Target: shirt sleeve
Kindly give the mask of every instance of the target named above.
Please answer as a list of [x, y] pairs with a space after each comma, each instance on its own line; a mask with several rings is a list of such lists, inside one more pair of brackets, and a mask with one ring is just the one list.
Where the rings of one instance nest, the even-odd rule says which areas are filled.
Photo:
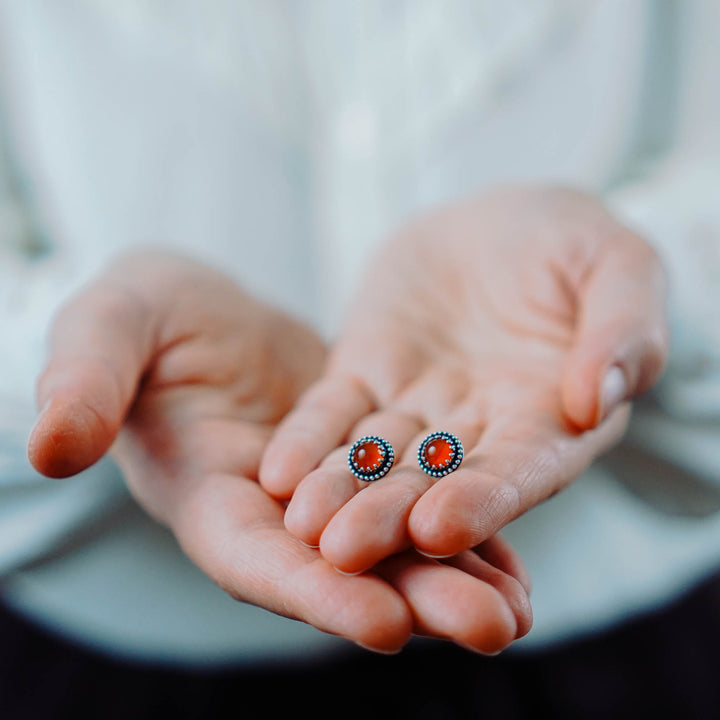
[[[625, 462], [615, 464], [616, 475], [630, 483], [649, 502], [670, 512], [706, 516], [720, 511], [720, 450], [716, 441], [720, 430], [720, 326], [717, 321], [717, 309], [720, 305], [720, 209], [716, 200], [716, 189], [720, 180], [720, 157], [676, 157], [672, 158], [653, 176], [615, 195], [611, 200], [613, 209], [652, 243], [662, 258], [668, 278], [668, 315], [671, 337], [671, 348], [667, 370], [651, 394], [638, 403], [624, 444]], [[665, 470], [659, 472], [660, 462]]]

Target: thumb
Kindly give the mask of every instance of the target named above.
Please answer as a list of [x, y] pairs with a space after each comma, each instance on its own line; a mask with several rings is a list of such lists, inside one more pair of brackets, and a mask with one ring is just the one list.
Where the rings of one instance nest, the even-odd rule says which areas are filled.
[[666, 283], [664, 270], [657, 255], [649, 245], [632, 233], [624, 231], [598, 258], [577, 289], [578, 313], [574, 341], [566, 360], [562, 382], [562, 399], [566, 414], [572, 422], [584, 430], [595, 427], [620, 403], [646, 391], [658, 380], [666, 362], [669, 342], [665, 310]]
[[126, 288], [106, 277], [79, 293], [58, 314], [51, 329], [49, 359], [37, 387], [38, 404], [42, 410], [28, 440], [28, 457], [38, 472], [51, 477], [66, 477], [82, 471], [100, 459], [112, 444], [134, 399], [142, 373], [151, 355], [153, 344], [153, 320], [148, 306]]

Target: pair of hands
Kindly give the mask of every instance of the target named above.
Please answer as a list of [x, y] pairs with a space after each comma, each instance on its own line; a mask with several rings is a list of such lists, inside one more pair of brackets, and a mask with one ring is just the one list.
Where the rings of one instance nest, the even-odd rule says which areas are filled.
[[[548, 188], [507, 188], [423, 218], [384, 246], [370, 265], [340, 337], [329, 354], [313, 331], [248, 296], [220, 273], [180, 257], [146, 252], [122, 258], [58, 312], [52, 331], [49, 363], [38, 384], [39, 417], [27, 447], [34, 467], [50, 477], [65, 477], [83, 470], [111, 451], [136, 498], [156, 520], [169, 526], [189, 558], [233, 597], [308, 623], [378, 651], [395, 652], [414, 634], [450, 639], [479, 652], [496, 653], [530, 629], [529, 580], [518, 556], [497, 533], [508, 522], [563, 487], [622, 436], [629, 414], [628, 399], [653, 385], [667, 354], [663, 271], [650, 246], [615, 221], [594, 199], [572, 191]], [[376, 484], [358, 482], [347, 469], [348, 444], [366, 433], [389, 438], [398, 458], [392, 471]], [[432, 430], [447, 430], [461, 437], [467, 453], [459, 470], [435, 482], [418, 468], [415, 453], [420, 440]]]

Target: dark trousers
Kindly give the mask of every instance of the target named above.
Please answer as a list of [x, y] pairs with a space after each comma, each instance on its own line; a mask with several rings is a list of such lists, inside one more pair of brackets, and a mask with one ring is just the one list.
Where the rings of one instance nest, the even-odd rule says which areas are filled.
[[308, 709], [308, 717], [375, 720], [383, 717], [448, 719], [457, 718], [571, 718], [575, 719], [672, 718], [699, 720], [720, 718], [720, 574], [710, 578], [671, 605], [606, 633], [534, 654], [507, 652], [495, 658], [480, 657], [443, 642], [412, 642], [400, 655], [385, 657], [358, 650], [331, 661], [292, 665], [272, 665], [204, 672], [132, 664], [96, 654], [43, 631], [4, 608], [0, 608], [0, 720], [84, 719], [113, 720], [223, 718], [291, 718]]

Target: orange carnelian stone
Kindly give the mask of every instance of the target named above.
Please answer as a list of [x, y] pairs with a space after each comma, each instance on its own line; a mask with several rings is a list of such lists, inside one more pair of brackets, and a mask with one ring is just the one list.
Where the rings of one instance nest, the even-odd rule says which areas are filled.
[[368, 472], [377, 469], [381, 465], [385, 458], [385, 454], [380, 445], [374, 442], [367, 442], [360, 445], [355, 451], [353, 455], [353, 460], [360, 470], [364, 472]]
[[454, 456], [454, 449], [452, 444], [447, 440], [443, 438], [436, 438], [426, 445], [424, 452], [425, 459], [430, 466], [434, 468], [441, 468], [445, 467], [451, 463]]

